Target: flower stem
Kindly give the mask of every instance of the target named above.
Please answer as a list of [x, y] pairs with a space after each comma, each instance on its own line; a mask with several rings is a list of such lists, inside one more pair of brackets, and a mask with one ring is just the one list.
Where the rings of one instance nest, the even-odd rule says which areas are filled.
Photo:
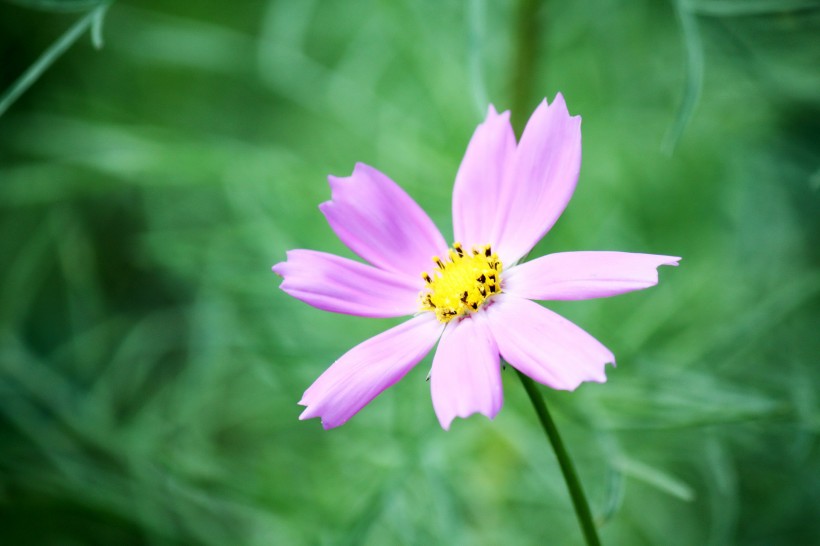
[[516, 370], [531, 401], [541, 424], [554, 450], [560, 466], [575, 509], [576, 515], [588, 546], [601, 546], [587, 500], [571, 459], [562, 441], [556, 426], [550, 415], [545, 402], [533, 380], [521, 372]]

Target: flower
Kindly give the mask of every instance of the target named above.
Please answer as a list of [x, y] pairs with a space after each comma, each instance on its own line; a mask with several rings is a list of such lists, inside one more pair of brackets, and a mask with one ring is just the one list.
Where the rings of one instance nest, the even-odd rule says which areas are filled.
[[299, 403], [306, 407], [299, 419], [320, 417], [325, 430], [342, 425], [388, 387], [396, 383], [438, 343], [429, 376], [434, 410], [442, 427], [448, 430], [454, 418], [479, 413], [493, 419], [503, 403], [500, 358], [536, 381], [556, 389], [573, 390], [585, 381], [605, 382], [604, 365], [615, 362], [612, 352], [578, 326], [531, 300], [578, 300], [616, 295], [657, 285], [659, 265], [678, 265], [678, 257], [620, 252], [565, 252], [546, 255], [524, 263], [518, 263], [556, 222], [573, 194], [580, 167], [581, 149], [580, 116], [570, 116], [561, 93], [550, 106], [545, 99], [535, 110], [517, 144], [507, 111], [500, 114], [490, 105], [485, 121], [476, 128], [457, 173], [453, 195], [454, 243], [451, 247], [419, 205], [388, 177], [370, 166], [358, 163], [349, 178], [328, 177], [333, 198], [319, 206], [335, 233], [364, 263], [313, 250], [293, 250], [272, 270], [283, 278], [281, 289], [318, 309], [367, 317], [413, 316], [409, 320], [359, 344], [333, 363], [307, 390]]

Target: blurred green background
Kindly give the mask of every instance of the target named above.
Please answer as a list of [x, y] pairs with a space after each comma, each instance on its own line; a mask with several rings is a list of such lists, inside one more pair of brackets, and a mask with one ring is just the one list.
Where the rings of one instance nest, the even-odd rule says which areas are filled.
[[427, 360], [343, 427], [325, 433], [317, 420], [298, 422], [300, 394], [330, 363], [350, 347], [396, 322], [324, 314], [283, 294], [269, 268], [293, 248], [321, 249], [349, 256], [316, 207], [330, 196], [326, 175], [348, 175], [358, 160], [374, 165], [404, 186], [448, 235], [452, 181], [470, 136], [490, 102], [524, 120], [541, 99], [563, 91], [571, 112], [583, 116], [584, 161], [577, 191], [564, 216], [531, 255], [563, 250], [618, 250], [683, 255], [680, 268], [662, 268], [659, 287], [613, 299], [549, 304], [609, 346], [619, 359], [606, 384], [586, 384], [571, 394], [544, 389], [586, 488], [605, 545], [820, 545], [820, 361], [820, 10], [817, 2], [757, 0], [521, 2], [404, 0], [215, 2], [132, 0], [114, 2], [102, 18], [103, 48], [96, 49], [83, 19], [96, 7], [92, 0], [20, 0], [0, 4], [0, 93], [5, 92], [72, 25], [84, 32], [0, 119], [0, 542], [11, 545], [272, 545], [578, 545], [582, 540], [557, 464], [515, 375], [505, 372], [505, 407], [493, 423], [478, 415], [441, 431], [430, 404]]

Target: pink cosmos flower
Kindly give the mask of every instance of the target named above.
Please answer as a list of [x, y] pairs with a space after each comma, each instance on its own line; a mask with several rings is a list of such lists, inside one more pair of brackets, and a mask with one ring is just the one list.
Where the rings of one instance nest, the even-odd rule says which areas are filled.
[[448, 430], [454, 418], [479, 413], [493, 419], [503, 404], [500, 357], [530, 378], [556, 389], [573, 390], [585, 381], [605, 382], [604, 366], [615, 361], [612, 352], [578, 326], [531, 300], [577, 300], [612, 296], [657, 285], [659, 265], [677, 265], [679, 257], [619, 252], [567, 252], [551, 254], [523, 263], [518, 263], [557, 221], [574, 192], [581, 161], [580, 116], [570, 116], [561, 93], [550, 106], [544, 99], [530, 118], [517, 144], [507, 112], [499, 113], [490, 105], [486, 120], [476, 128], [457, 173], [453, 195], [454, 243], [451, 247], [419, 205], [388, 177], [370, 166], [357, 164], [351, 177], [329, 177], [333, 198], [319, 206], [337, 237], [368, 264], [313, 250], [294, 250], [272, 270], [284, 278], [281, 289], [318, 309], [367, 317], [413, 316], [409, 320], [359, 344], [333, 363], [307, 390], [299, 403], [307, 407], [299, 419], [320, 417], [326, 430], [343, 424], [383, 391], [397, 382], [438, 343], [429, 376], [434, 410], [443, 428]]

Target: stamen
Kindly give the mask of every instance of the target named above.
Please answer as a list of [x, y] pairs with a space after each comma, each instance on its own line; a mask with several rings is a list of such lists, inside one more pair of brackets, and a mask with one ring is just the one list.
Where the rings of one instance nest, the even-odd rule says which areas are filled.
[[439, 321], [446, 323], [453, 319], [476, 311], [486, 303], [492, 296], [501, 292], [500, 279], [499, 275], [503, 267], [497, 255], [493, 253], [490, 245], [474, 247], [468, 255], [457, 241], [448, 252], [448, 259], [445, 263], [436, 255], [432, 259], [436, 267], [432, 274], [422, 273], [422, 277], [427, 285], [420, 295], [421, 307], [422, 311], [434, 311]]

